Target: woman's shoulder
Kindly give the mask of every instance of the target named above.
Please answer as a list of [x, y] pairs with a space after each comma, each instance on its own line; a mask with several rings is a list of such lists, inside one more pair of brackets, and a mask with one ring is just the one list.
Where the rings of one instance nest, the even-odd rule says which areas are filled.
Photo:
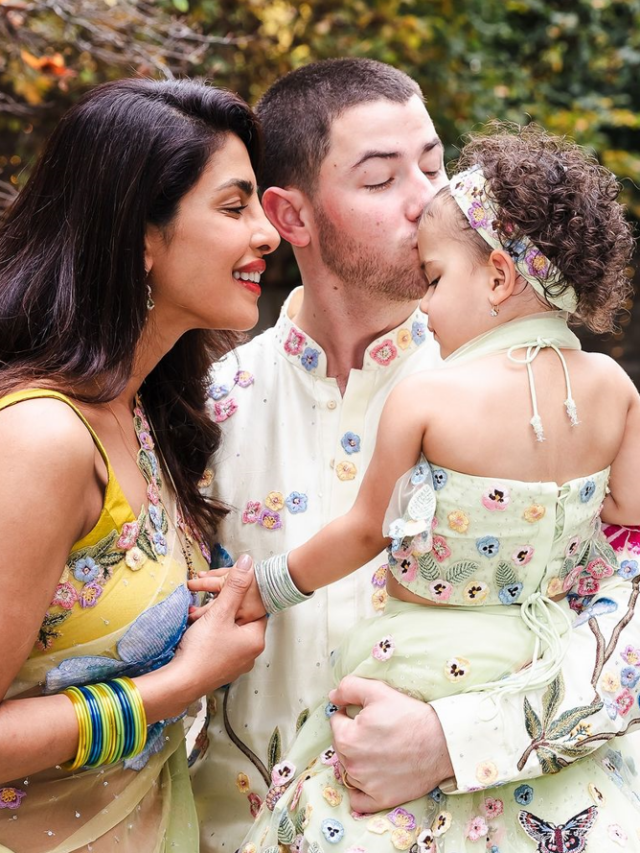
[[22, 470], [32, 467], [39, 469], [41, 477], [48, 479], [53, 476], [63, 467], [71, 477], [74, 473], [91, 472], [95, 457], [95, 446], [93, 438], [86, 425], [73, 407], [61, 399], [52, 397], [28, 397], [17, 400], [13, 394], [0, 399], [0, 446], [6, 461], [19, 460]]

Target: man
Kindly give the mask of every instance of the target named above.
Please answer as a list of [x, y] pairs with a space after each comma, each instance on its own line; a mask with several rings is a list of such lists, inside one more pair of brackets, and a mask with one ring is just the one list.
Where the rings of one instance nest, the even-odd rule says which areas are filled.
[[[345, 59], [314, 64], [294, 71], [273, 86], [258, 106], [267, 141], [263, 204], [271, 221], [293, 246], [304, 287], [288, 298], [277, 325], [245, 346], [221, 368], [211, 389], [213, 417], [224, 423], [225, 441], [215, 465], [215, 491], [236, 509], [226, 520], [220, 539], [235, 559], [246, 550], [258, 559], [291, 550], [351, 506], [373, 450], [380, 411], [391, 388], [408, 373], [436, 366], [438, 359], [418, 303], [425, 290], [415, 247], [418, 221], [425, 205], [445, 182], [441, 146], [416, 84], [397, 70], [373, 61]], [[270, 770], [285, 753], [307, 714], [332, 688], [329, 654], [357, 622], [384, 607], [383, 555], [351, 576], [316, 592], [313, 599], [270, 619], [266, 649], [253, 671], [217, 695], [212, 705], [207, 758], [193, 768], [203, 851], [235, 851], [270, 784]], [[406, 802], [435, 788], [471, 790], [548, 773], [530, 741], [521, 695], [506, 697], [495, 714], [480, 694], [460, 694], [425, 705], [382, 684], [350, 677], [331, 696], [333, 703], [364, 708], [355, 721], [338, 712], [331, 718], [335, 744], [354, 790], [349, 791], [352, 808], [367, 813]], [[565, 697], [556, 697], [559, 711], [591, 704], [596, 641], [586, 618], [573, 633], [564, 667]], [[636, 652], [640, 637], [635, 621], [624, 631], [616, 627], [625, 610], [631, 620], [636, 598], [630, 596], [631, 560], [623, 573], [607, 580], [609, 634]], [[598, 705], [589, 716], [591, 751], [626, 727], [624, 694], [614, 715], [615, 696]], [[545, 703], [544, 691], [531, 691], [526, 698], [540, 717]], [[616, 641], [606, 648], [610, 659]]]
[[[426, 289], [416, 249], [418, 223], [424, 207], [446, 181], [442, 148], [416, 83], [392, 67], [368, 60], [344, 59], [310, 65], [293, 72], [274, 85], [258, 106], [265, 136], [264, 207], [271, 221], [293, 246], [304, 287], [290, 297], [276, 326], [238, 350], [237, 361], [220, 372], [211, 391], [214, 416], [225, 424], [224, 449], [215, 464], [215, 491], [237, 510], [226, 521], [219, 539], [234, 558], [246, 551], [257, 559], [293, 548], [352, 505], [374, 446], [379, 416], [390, 389], [408, 373], [433, 367], [440, 359], [418, 304]], [[265, 651], [252, 673], [216, 696], [217, 709], [210, 725], [208, 757], [193, 772], [202, 825], [202, 846], [205, 851], [234, 851], [239, 844], [269, 783], [270, 766], [287, 750], [308, 710], [333, 686], [329, 655], [358, 620], [372, 615], [384, 605], [384, 593], [371, 579], [385, 560], [383, 555], [354, 575], [318, 592], [313, 600], [270, 620]]]

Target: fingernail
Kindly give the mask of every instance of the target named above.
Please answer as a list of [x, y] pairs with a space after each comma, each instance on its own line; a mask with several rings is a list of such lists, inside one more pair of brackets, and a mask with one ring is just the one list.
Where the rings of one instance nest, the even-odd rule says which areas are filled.
[[237, 564], [238, 568], [243, 571], [249, 571], [252, 566], [252, 559], [248, 554], [244, 554], [238, 559]]

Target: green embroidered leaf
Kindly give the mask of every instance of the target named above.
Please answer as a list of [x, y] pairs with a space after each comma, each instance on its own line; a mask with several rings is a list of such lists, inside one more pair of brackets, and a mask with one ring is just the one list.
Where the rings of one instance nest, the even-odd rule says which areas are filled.
[[144, 451], [140, 451], [138, 455], [138, 465], [148, 483], [153, 479], [153, 469], [149, 460], [147, 453]]
[[565, 692], [564, 681], [560, 673], [548, 686], [543, 696], [543, 728], [546, 731], [551, 721], [554, 717], [564, 698]]
[[296, 735], [307, 720], [309, 716], [309, 709], [304, 709], [299, 715], [296, 722]]
[[595, 549], [605, 562], [612, 567], [617, 568], [618, 562], [616, 554], [614, 550], [610, 545], [610, 544], [603, 539], [597, 539], [595, 543]]
[[556, 740], [566, 736], [584, 719], [597, 713], [601, 710], [604, 704], [602, 701], [596, 704], [572, 709], [561, 714], [560, 717], [548, 726], [546, 733], [546, 737], [550, 740]]
[[478, 563], [471, 561], [462, 561], [450, 566], [446, 573], [446, 580], [453, 584], [457, 584], [461, 583], [478, 571], [479, 567]]
[[168, 532], [169, 528], [167, 516], [163, 508], [161, 511], [161, 529], [162, 533], [166, 535]]
[[282, 750], [281, 737], [280, 732], [278, 727], [276, 727], [271, 736], [268, 746], [268, 768], [270, 772], [275, 765], [279, 763], [281, 759]]
[[558, 753], [566, 757], [576, 759], [583, 758], [590, 754], [591, 750], [587, 746], [573, 745], [566, 743], [554, 744], [554, 750]]
[[291, 845], [294, 842], [296, 833], [295, 827], [293, 822], [288, 815], [286, 811], [284, 811], [280, 819], [277, 836], [280, 843]]
[[301, 835], [304, 829], [305, 817], [305, 811], [301, 809], [297, 812], [295, 819], [295, 828], [297, 833]]
[[561, 579], [565, 578], [573, 569], [576, 564], [574, 561], [569, 558], [564, 560], [561, 570], [557, 576]]
[[137, 545], [144, 554], [155, 561], [157, 561], [157, 556], [154, 550], [146, 528], [141, 528], [138, 536], [136, 542]]
[[525, 724], [527, 732], [530, 738], [536, 740], [541, 737], [543, 729], [540, 720], [525, 696], [524, 701], [524, 708]]
[[499, 588], [515, 584], [518, 582], [517, 576], [512, 566], [505, 562], [500, 562], [496, 570], [496, 584]]
[[[113, 551], [100, 557], [99, 564], [101, 568], [109, 568], [114, 566], [124, 558], [126, 552], [118, 550], [119, 551]], [[104, 574], [110, 574], [108, 573], [103, 573]]]
[[567, 766], [567, 762], [552, 751], [544, 747], [538, 747], [536, 750], [536, 754], [544, 774], [555, 774]]
[[440, 566], [431, 554], [425, 554], [418, 557], [418, 561], [420, 574], [425, 580], [435, 580], [439, 578], [440, 574]]
[[133, 420], [134, 424], [134, 428], [136, 432], [136, 434], [143, 430], [143, 425], [142, 420], [139, 416], [135, 415]]
[[312, 842], [308, 849], [308, 853], [323, 853], [323, 849], [319, 846], [317, 842]]

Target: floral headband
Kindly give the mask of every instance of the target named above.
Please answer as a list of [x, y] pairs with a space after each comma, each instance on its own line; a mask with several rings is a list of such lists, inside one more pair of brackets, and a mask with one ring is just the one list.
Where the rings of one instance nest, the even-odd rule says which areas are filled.
[[454, 176], [450, 181], [451, 194], [474, 230], [494, 249], [504, 249], [510, 254], [519, 274], [523, 276], [541, 296], [557, 308], [572, 313], [576, 310], [578, 300], [573, 287], [567, 287], [557, 295], [547, 293], [543, 285], [565, 284], [565, 279], [561, 272], [532, 242], [525, 234], [516, 239], [510, 239], [503, 225], [500, 235], [500, 217], [498, 205], [490, 193], [487, 181], [480, 166], [477, 165]]

